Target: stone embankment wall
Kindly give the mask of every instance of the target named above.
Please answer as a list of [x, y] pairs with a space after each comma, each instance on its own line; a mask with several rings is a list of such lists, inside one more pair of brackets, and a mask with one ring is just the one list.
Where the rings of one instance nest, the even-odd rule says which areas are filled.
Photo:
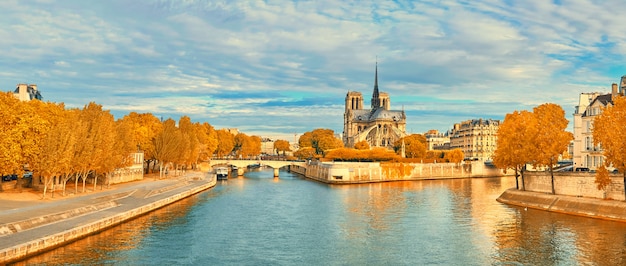
[[[23, 243], [16, 243], [10, 249], [0, 250], [0, 265], [12, 261], [45, 251], [55, 247], [60, 246], [111, 227], [180, 200], [215, 186], [217, 181], [213, 177], [211, 180], [201, 183], [181, 192], [154, 201], [147, 204], [138, 206], [129, 210], [120, 212], [93, 222], [76, 227], [70, 230], [65, 231], [43, 236], [36, 240]], [[40, 221], [42, 223], [58, 221]], [[163, 188], [166, 190], [170, 188]], [[74, 210], [68, 210], [73, 212]]]
[[497, 200], [502, 203], [549, 211], [602, 219], [621, 221], [626, 221], [626, 202], [614, 200], [605, 200], [593, 198], [587, 198], [559, 195], [555, 195], [538, 192], [523, 191], [513, 188], [505, 191]]
[[[554, 186], [556, 195], [560, 195], [589, 198], [605, 199], [611, 199], [625, 201], [624, 191], [623, 176], [619, 174], [611, 174], [611, 183], [606, 191], [598, 190], [595, 181], [595, 173], [581, 172], [554, 172]], [[531, 192], [552, 193], [552, 189], [550, 172], [524, 172], [524, 183], [522, 187], [522, 177], [517, 180], [520, 190], [524, 189]]]
[[304, 167], [293, 165], [289, 167], [291, 171], [304, 175], [305, 177], [327, 183], [334, 183], [338, 184], [345, 183], [362, 183], [409, 180], [452, 178], [481, 177], [503, 176], [502, 171], [492, 166], [476, 161], [477, 162], [466, 163], [458, 165], [453, 163], [431, 163], [427, 164], [413, 163], [391, 163], [369, 162], [365, 163], [353, 162], [310, 162]]

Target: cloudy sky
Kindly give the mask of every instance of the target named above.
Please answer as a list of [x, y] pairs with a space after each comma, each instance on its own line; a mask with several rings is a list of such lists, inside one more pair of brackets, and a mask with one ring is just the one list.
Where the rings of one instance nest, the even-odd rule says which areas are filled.
[[390, 93], [392, 109], [406, 111], [408, 133], [422, 133], [429, 129], [448, 130], [455, 123], [470, 119], [486, 118], [501, 119], [508, 113], [550, 102], [561, 104], [570, 120], [580, 92], [610, 91], [610, 85], [626, 74], [626, 26], [622, 13], [623, 1], [550, 0], [350, 1], [206, 1], [183, 0], [169, 1], [1, 0], [0, 6], [0, 88], [5, 91], [13, 90], [18, 83], [36, 83], [47, 101], [62, 102], [71, 107], [81, 107], [92, 101], [101, 104], [118, 118], [130, 112], [150, 112], [160, 117], [177, 119], [183, 114], [198, 122], [208, 122], [217, 128], [237, 128], [248, 134], [283, 138], [318, 128], [330, 128], [341, 134], [343, 127], [344, 97], [348, 91], [361, 91], [368, 107], [373, 89], [375, 64], [378, 60], [379, 90]]

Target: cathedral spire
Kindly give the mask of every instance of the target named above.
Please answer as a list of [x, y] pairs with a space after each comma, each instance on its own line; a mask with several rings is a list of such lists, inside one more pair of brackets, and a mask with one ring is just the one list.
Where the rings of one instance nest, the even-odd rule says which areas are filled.
[[379, 107], [380, 107], [380, 102], [378, 85], [377, 66], [377, 62], [376, 60], [375, 77], [374, 89], [371, 102], [372, 110], [372, 111]]

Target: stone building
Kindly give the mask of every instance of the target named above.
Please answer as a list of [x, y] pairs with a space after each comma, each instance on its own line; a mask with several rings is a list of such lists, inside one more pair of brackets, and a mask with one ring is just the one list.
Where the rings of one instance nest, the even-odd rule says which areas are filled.
[[454, 124], [453, 128], [448, 133], [450, 140], [450, 149], [454, 149], [458, 148], [462, 150], [465, 156], [465, 159], [485, 161], [490, 161], [495, 150], [496, 150], [497, 132], [499, 128], [500, 122], [499, 120], [486, 119], [473, 119]]
[[15, 97], [21, 101], [29, 101], [35, 99], [39, 100], [43, 100], [43, 96], [42, 98], [40, 91], [37, 89], [37, 85], [33, 84], [27, 85], [29, 84], [18, 84], [13, 94]]
[[438, 130], [433, 129], [428, 131], [424, 134], [424, 135], [427, 141], [427, 145], [428, 145], [427, 149], [430, 150], [449, 150], [450, 148], [450, 139], [447, 133], [443, 133], [438, 131]]
[[579, 104], [575, 107], [575, 111], [573, 115], [574, 125], [573, 158], [574, 168], [582, 167], [590, 170], [594, 170], [603, 163], [604, 159], [601, 148], [593, 144], [592, 128], [593, 130], [593, 121], [597, 115], [601, 113], [603, 107], [609, 106], [613, 104], [613, 98], [619, 95], [623, 95], [626, 91], [626, 76], [621, 76], [620, 85], [613, 83], [611, 93], [606, 94], [602, 94], [598, 92], [586, 93], [579, 94]]
[[354, 144], [364, 140], [368, 142], [371, 147], [379, 147], [392, 148], [395, 142], [406, 135], [406, 116], [404, 110], [390, 110], [391, 106], [390, 96], [384, 92], [379, 92], [378, 84], [377, 65], [376, 65], [374, 86], [370, 109], [364, 109], [362, 92], [348, 91], [345, 100], [345, 105], [343, 137], [344, 146], [349, 147], [354, 147]]

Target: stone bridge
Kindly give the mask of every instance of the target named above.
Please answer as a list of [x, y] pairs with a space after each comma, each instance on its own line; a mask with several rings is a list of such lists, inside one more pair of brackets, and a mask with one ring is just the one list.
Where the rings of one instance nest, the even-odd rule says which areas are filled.
[[242, 176], [246, 167], [252, 165], [268, 166], [274, 168], [274, 177], [279, 177], [279, 169], [286, 166], [292, 165], [296, 165], [304, 167], [306, 166], [306, 162], [286, 161], [262, 160], [239, 160], [235, 159], [223, 160], [218, 160], [212, 159], [214, 160], [210, 160], [209, 164], [213, 167], [217, 165], [232, 165], [238, 167], [237, 172], [238, 176]]

